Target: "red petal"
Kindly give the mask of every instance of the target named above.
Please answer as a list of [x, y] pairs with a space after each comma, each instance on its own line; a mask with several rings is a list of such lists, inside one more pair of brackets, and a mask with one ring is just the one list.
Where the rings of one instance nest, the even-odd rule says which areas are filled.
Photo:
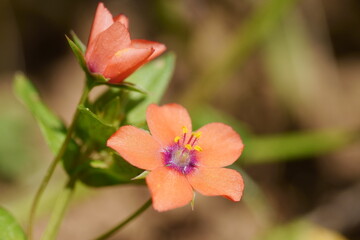
[[152, 196], [153, 204], [154, 209], [158, 211], [164, 211], [176, 208], [181, 207], [187, 204], [192, 200], [193, 196], [193, 191], [189, 183], [184, 175], [182, 175], [176, 171], [169, 169], [166, 167], [162, 167], [154, 170], [150, 172], [146, 179], [149, 188]]
[[240, 156], [242, 152], [244, 146], [240, 137], [230, 126], [220, 123], [211, 123], [202, 127], [197, 131], [202, 133], [200, 138], [197, 144], [204, 150], [197, 153], [198, 158], [200, 164], [210, 167], [220, 167], [227, 166], [231, 164], [237, 160]]
[[197, 191], [204, 195], [209, 196], [223, 196], [233, 201], [240, 201], [243, 192], [244, 186], [243, 180], [240, 174], [236, 171], [231, 169], [223, 168], [209, 168], [201, 167], [191, 174], [187, 175], [187, 177], [192, 187]]
[[188, 130], [188, 134], [191, 134], [192, 127], [190, 118], [188, 113], [186, 109], [180, 105], [176, 104], [167, 104], [160, 107], [152, 103], [147, 109], [146, 117], [148, 126], [153, 137], [163, 145], [161, 146], [167, 146], [173, 143], [176, 136], [182, 136], [182, 128], [185, 126]]
[[123, 24], [128, 30], [129, 26], [129, 22], [128, 18], [124, 15], [122, 14], [120, 14], [116, 16], [113, 19], [114, 22], [119, 22]]
[[103, 73], [107, 65], [113, 57], [115, 53], [125, 48], [129, 47], [131, 43], [129, 33], [127, 29], [121, 22], [116, 22], [107, 29], [99, 34], [98, 35], [86, 53], [86, 60], [89, 67], [90, 71], [98, 73]]
[[88, 43], [88, 49], [98, 34], [102, 32], [112, 25], [114, 21], [112, 15], [102, 2], [100, 2], [97, 7], [93, 23], [92, 25]]
[[143, 169], [150, 170], [154, 169], [163, 165], [162, 161], [162, 157], [160, 151], [160, 147], [159, 143], [152, 138], [149, 133], [141, 129], [131, 126], [123, 126], [109, 138], [107, 142], [107, 146], [110, 147], [116, 151], [127, 161], [131, 164], [139, 168]]
[[108, 64], [103, 74], [106, 78], [110, 78], [109, 83], [119, 83], [123, 81], [127, 77], [145, 63], [149, 56], [153, 53], [154, 49], [149, 48], [145, 49], [125, 48], [115, 54], [111, 60]]
[[131, 41], [131, 46], [135, 48], [151, 48], [155, 49], [154, 53], [149, 57], [148, 61], [149, 61], [157, 57], [163, 53], [166, 49], [166, 47], [164, 44], [156, 42], [144, 40], [136, 39]]

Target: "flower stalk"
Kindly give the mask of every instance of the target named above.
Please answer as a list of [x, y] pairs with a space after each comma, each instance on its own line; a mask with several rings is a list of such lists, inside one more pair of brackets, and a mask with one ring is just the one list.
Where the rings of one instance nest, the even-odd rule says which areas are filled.
[[[29, 216], [27, 232], [28, 234], [29, 240], [32, 240], [34, 221], [35, 221], [36, 211], [40, 202], [42, 194], [43, 194], [55, 170], [57, 165], [62, 158], [72, 137], [75, 127], [77, 119], [79, 115], [79, 110], [77, 109], [73, 117], [71, 124], [68, 129], [66, 136], [62, 145], [58, 153], [53, 160], [50, 165], [36, 193], [33, 201], [31, 207]], [[84, 87], [83, 92], [78, 105], [85, 103], [89, 93], [93, 87], [91, 80], [87, 77], [87, 81]]]
[[152, 202], [151, 198], [146, 202], [145, 202], [142, 206], [126, 219], [111, 229], [100, 236], [94, 239], [95, 240], [104, 240], [108, 238], [118, 231], [141, 214], [142, 213], [150, 206], [151, 206]]
[[69, 203], [72, 196], [75, 191], [76, 181], [77, 181], [76, 177], [72, 177], [65, 186], [65, 187], [58, 198], [58, 199], [54, 208], [54, 210], [50, 219], [50, 221], [42, 238], [42, 240], [51, 240], [55, 239], [64, 216]]

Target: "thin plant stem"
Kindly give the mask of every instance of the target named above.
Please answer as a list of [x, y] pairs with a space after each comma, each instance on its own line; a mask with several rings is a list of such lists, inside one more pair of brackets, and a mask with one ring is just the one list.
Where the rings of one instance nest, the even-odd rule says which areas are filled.
[[[63, 143], [58, 153], [53, 160], [50, 165], [37, 191], [31, 206], [28, 223], [27, 231], [29, 240], [33, 240], [32, 235], [36, 212], [38, 206], [42, 195], [46, 188], [55, 170], [58, 163], [62, 158], [69, 143], [71, 139], [79, 113], [78, 108], [73, 117], [71, 124], [68, 129], [67, 134]], [[79, 105], [85, 102], [92, 87], [91, 85], [87, 83], [84, 88], [82, 95], [79, 102]]]
[[[56, 238], [61, 222], [65, 215], [66, 210], [69, 205], [70, 200], [75, 191], [75, 186], [82, 168], [78, 167], [74, 172], [63, 190], [59, 196], [55, 206], [48, 225], [47, 226], [44, 234], [41, 240], [52, 240]], [[85, 158], [86, 160], [93, 151], [93, 147], [90, 143], [90, 145], [84, 145], [87, 146], [85, 150], [80, 157], [79, 162], [80, 164]]]
[[65, 214], [67, 208], [69, 204], [71, 198], [75, 190], [76, 182], [76, 178], [75, 176], [70, 179], [69, 180], [62, 192], [58, 198], [55, 205], [54, 210], [51, 217], [48, 225], [42, 238], [42, 240], [50, 240], [55, 239], [56, 236], [62, 220]]
[[151, 198], [146, 202], [142, 205], [142, 206], [126, 219], [108, 231], [93, 240], [103, 240], [108, 238], [116, 232], [118, 231], [130, 222], [137, 217], [142, 213], [150, 206], [152, 202]]

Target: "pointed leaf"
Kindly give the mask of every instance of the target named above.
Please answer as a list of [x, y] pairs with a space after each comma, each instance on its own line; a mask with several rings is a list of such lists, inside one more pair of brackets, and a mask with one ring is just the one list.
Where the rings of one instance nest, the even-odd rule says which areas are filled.
[[119, 89], [114, 88], [110, 88], [97, 98], [96, 101], [88, 106], [91, 110], [91, 111], [95, 113], [97, 117], [107, 124], [114, 126], [118, 128], [124, 119], [125, 117], [125, 106], [128, 99], [128, 91], [123, 91]]
[[[23, 74], [19, 73], [15, 75], [14, 83], [13, 87], [16, 95], [22, 102], [31, 112], [37, 121], [44, 137], [50, 148], [54, 154], [57, 154], [65, 138], [66, 134], [66, 129], [64, 125], [60, 119], [48, 109], [46, 105], [42, 102], [38, 93], [34, 86], [31, 83]], [[77, 145], [74, 141], [70, 141], [68, 148], [65, 152], [63, 160], [65, 158], [64, 165], [65, 169], [70, 170], [69, 167], [74, 159], [76, 159], [79, 149]]]
[[25, 240], [27, 239], [21, 227], [17, 222], [13, 216], [6, 210], [4, 208], [0, 207], [0, 239], [7, 240]]
[[68, 37], [65, 35], [66, 38], [71, 49], [80, 65], [83, 70], [87, 73], [89, 73], [84, 56], [83, 52], [79, 46], [73, 41]]
[[106, 141], [117, 129], [111, 125], [107, 124], [97, 117], [90, 109], [83, 106], [84, 105], [78, 105], [79, 115], [77, 125], [77, 132], [81, 138], [85, 141], [92, 141], [98, 144], [102, 148], [106, 147]]
[[86, 47], [78, 37], [75, 33], [76, 32], [72, 31], [70, 33], [72, 37], [73, 41], [76, 45], [81, 51], [84, 55], [86, 51]]
[[99, 187], [130, 183], [137, 184], [144, 184], [144, 180], [138, 180], [134, 181], [132, 179], [140, 174], [143, 170], [137, 168], [131, 165], [119, 156], [114, 154], [109, 155], [105, 154], [101, 159], [93, 160], [85, 162], [83, 166], [79, 177], [83, 183], [89, 186], [95, 187]]
[[16, 96], [20, 99], [25, 106], [29, 109], [38, 122], [42, 132], [52, 151], [56, 153], [59, 149], [61, 145], [65, 135], [66, 130], [61, 120], [50, 111], [41, 100], [36, 89], [26, 77], [22, 74], [17, 74], [15, 77], [14, 88]]
[[118, 88], [122, 89], [136, 92], [142, 94], [147, 95], [148, 93], [147, 91], [140, 86], [130, 82], [123, 82], [120, 84], [114, 84], [106, 83], [109, 87]]

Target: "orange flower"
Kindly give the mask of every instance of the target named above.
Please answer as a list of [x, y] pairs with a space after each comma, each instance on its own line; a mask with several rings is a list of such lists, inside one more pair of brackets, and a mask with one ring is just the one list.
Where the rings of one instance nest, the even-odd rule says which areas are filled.
[[220, 195], [234, 201], [240, 201], [244, 186], [241, 175], [235, 170], [224, 168], [237, 160], [243, 151], [243, 144], [238, 134], [230, 127], [221, 123], [211, 123], [204, 126], [197, 131], [192, 133], [191, 119], [186, 109], [177, 104], [169, 104], [159, 107], [153, 104], [148, 107], [146, 116], [151, 135], [146, 131], [132, 126], [123, 126], [109, 138], [107, 145], [117, 151], [123, 158], [136, 167], [150, 171], [146, 177], [146, 181], [152, 196], [154, 208], [159, 211], [164, 211], [183, 206], [187, 204], [192, 200], [194, 195], [193, 190], [208, 196]]
[[122, 82], [127, 77], [142, 65], [158, 56], [166, 50], [165, 45], [157, 42], [153, 42], [145, 40], [131, 40], [128, 29], [128, 18], [121, 14], [115, 17], [106, 9], [103, 3], [99, 3], [97, 8], [90, 35], [85, 57], [89, 70], [94, 73], [102, 74], [106, 78], [110, 78], [109, 82], [114, 84]]

